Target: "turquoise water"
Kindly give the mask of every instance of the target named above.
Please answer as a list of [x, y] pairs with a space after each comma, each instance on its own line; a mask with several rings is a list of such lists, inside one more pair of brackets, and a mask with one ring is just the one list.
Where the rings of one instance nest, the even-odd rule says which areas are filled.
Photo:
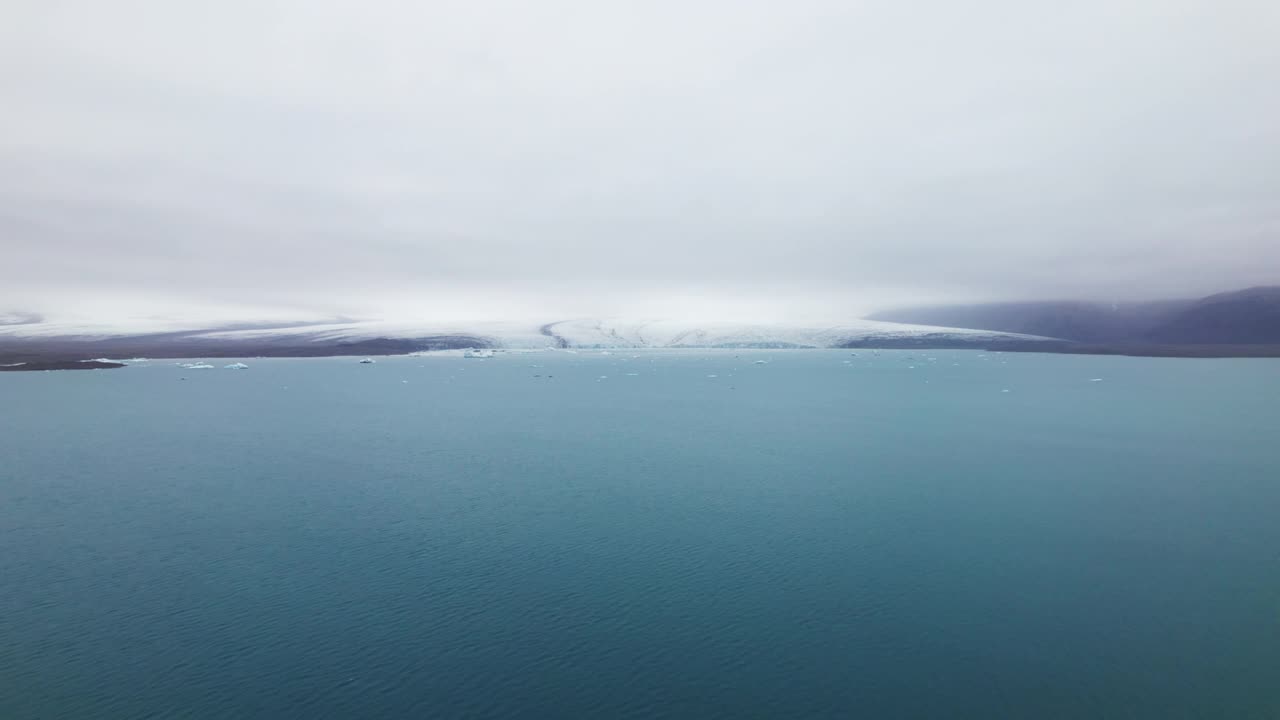
[[1280, 718], [1280, 361], [1194, 360], [902, 351], [618, 351], [610, 355], [582, 351], [460, 358], [247, 360], [250, 370], [183, 370], [167, 360], [120, 370], [0, 374], [0, 710], [2, 718]]

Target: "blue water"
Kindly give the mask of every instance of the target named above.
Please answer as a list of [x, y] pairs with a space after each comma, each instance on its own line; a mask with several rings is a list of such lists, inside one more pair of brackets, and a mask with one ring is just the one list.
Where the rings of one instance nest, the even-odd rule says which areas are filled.
[[0, 718], [1280, 718], [1280, 361], [1185, 360], [946, 352], [726, 351], [507, 354], [491, 360], [444, 358], [249, 360], [250, 370], [183, 370], [169, 360], [107, 372], [0, 373]]

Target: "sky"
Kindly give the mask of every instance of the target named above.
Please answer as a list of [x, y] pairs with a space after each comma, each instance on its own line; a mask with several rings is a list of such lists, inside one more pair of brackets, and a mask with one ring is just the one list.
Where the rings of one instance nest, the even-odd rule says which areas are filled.
[[1280, 281], [1280, 2], [1272, 0], [678, 0], [414, 0], [220, 0], [7, 0], [0, 11], [0, 310], [80, 318], [169, 313], [242, 320], [323, 317], [464, 319], [604, 315], [770, 319], [850, 317], [889, 306], [1005, 299], [1127, 299], [1188, 296]]

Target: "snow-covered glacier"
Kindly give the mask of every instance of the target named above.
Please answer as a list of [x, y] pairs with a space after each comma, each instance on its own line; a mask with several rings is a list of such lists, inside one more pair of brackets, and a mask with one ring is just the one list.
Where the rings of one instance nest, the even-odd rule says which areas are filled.
[[349, 342], [377, 339], [410, 339], [440, 337], [471, 337], [484, 346], [510, 349], [557, 347], [602, 348], [746, 347], [805, 348], [841, 347], [851, 343], [897, 342], [914, 340], [947, 342], [1032, 341], [1052, 339], [1018, 334], [861, 320], [837, 325], [712, 323], [665, 320], [594, 319], [585, 318], [546, 323], [480, 323], [452, 324], [368, 322], [335, 324], [278, 329], [240, 330], [200, 334], [200, 338], [246, 341], [276, 339], [284, 337], [330, 342]]
[[547, 332], [568, 347], [733, 347], [822, 348], [841, 347], [851, 343], [898, 342], [913, 340], [935, 340], [941, 342], [1033, 341], [1051, 339], [1017, 334], [860, 320], [833, 325], [803, 324], [697, 323], [667, 320], [641, 321], [617, 319], [584, 319], [566, 321], [545, 326]]
[[216, 350], [223, 355], [240, 347], [248, 354], [289, 354], [292, 349], [304, 354], [342, 354], [336, 350], [360, 348], [358, 354], [390, 354], [426, 349], [457, 348], [533, 349], [553, 348], [823, 348], [885, 345], [979, 346], [990, 343], [1035, 343], [1053, 338], [998, 332], [861, 320], [835, 324], [708, 322], [662, 319], [580, 318], [545, 322], [496, 321], [492, 322], [370, 321], [294, 324], [234, 329], [215, 329], [185, 326], [180, 322], [130, 324], [126, 321], [107, 325], [39, 322], [0, 326], [0, 343], [81, 342], [95, 344], [124, 344], [122, 351], [159, 356], [166, 347]]

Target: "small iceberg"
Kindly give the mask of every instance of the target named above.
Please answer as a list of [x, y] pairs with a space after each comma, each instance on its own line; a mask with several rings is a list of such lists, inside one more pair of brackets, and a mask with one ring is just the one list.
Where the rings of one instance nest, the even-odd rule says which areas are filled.
[[761, 365], [768, 364], [769, 361], [765, 360], [756, 360], [755, 362], [754, 360], [754, 364]]
[[198, 362], [196, 363], [192, 363], [182, 364], [181, 367], [188, 369], [214, 369], [214, 366], [210, 364], [202, 362]]
[[493, 358], [495, 355], [495, 351], [491, 349], [476, 349], [472, 348], [465, 351], [462, 357], [484, 359]]
[[239, 362], [234, 363], [230, 364], [224, 366], [224, 369], [230, 369], [239, 370], [248, 369], [249, 365]]
[[366, 357], [358, 361], [360, 365], [361, 364], [374, 364], [375, 360], [371, 358]]
[[1091, 381], [1089, 382], [1101, 382], [1104, 380], [1101, 378], [1094, 378], [1089, 380]]

